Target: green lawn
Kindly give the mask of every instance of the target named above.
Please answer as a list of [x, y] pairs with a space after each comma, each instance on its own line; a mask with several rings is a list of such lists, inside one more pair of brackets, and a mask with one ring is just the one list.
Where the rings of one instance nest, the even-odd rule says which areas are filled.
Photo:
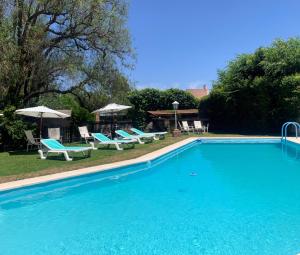
[[[92, 151], [92, 154], [90, 158], [84, 158], [74, 155], [73, 160], [74, 161], [66, 162], [62, 156], [55, 156], [57, 155], [50, 156], [45, 160], [40, 159], [37, 151], [25, 152], [27, 151], [5, 152], [0, 153], [0, 182], [4, 182], [9, 181], [42, 175], [78, 169], [83, 167], [92, 166], [115, 162], [138, 157], [145, 154], [185, 139], [191, 136], [183, 135], [180, 137], [175, 138], [168, 136], [162, 140], [142, 145], [137, 144], [134, 149], [129, 148], [122, 151], [118, 151], [112, 147], [109, 149], [105, 148]], [[220, 134], [213, 134], [209, 133], [204, 136], [220, 136]], [[224, 136], [233, 136], [233, 134], [221, 135]], [[83, 144], [71, 144], [76, 145], [84, 146]]]

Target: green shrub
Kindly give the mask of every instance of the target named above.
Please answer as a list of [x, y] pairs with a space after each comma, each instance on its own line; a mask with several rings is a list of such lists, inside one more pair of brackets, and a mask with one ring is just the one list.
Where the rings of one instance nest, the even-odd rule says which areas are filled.
[[16, 108], [13, 106], [9, 106], [4, 109], [3, 114], [4, 114], [3, 119], [1, 125], [1, 143], [7, 147], [11, 147], [18, 148], [22, 147], [25, 143], [26, 142], [24, 130], [31, 129], [31, 130], [35, 128], [35, 125], [33, 124], [23, 122], [15, 112]]
[[286, 41], [281, 40], [277, 40], [269, 47], [257, 49], [253, 54], [244, 54], [239, 56], [228, 64], [225, 70], [219, 72], [219, 75], [209, 96], [200, 102], [199, 109], [201, 115], [205, 115], [210, 121], [210, 128], [225, 131], [236, 131], [241, 132], [245, 131], [261, 133], [268, 131], [279, 131], [283, 122], [297, 120], [300, 115], [300, 38], [293, 38]]

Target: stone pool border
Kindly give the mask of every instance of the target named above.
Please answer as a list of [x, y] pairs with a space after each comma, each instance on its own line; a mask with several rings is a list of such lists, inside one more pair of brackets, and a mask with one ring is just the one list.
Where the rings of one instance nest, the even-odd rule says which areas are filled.
[[[107, 170], [111, 170], [117, 168], [139, 163], [142, 163], [151, 160], [153, 160], [165, 154], [177, 149], [194, 141], [201, 139], [201, 140], [206, 139], [268, 139], [281, 138], [279, 137], [252, 136], [234, 137], [221, 137], [191, 137], [184, 140], [165, 147], [155, 151], [133, 159], [95, 166], [74, 170], [58, 173], [30, 178], [14, 181], [3, 183], [0, 184], [0, 191], [6, 191], [29, 186], [39, 184], [50, 182], [83, 175], [95, 173]], [[288, 141], [295, 143], [300, 144], [300, 139], [292, 138], [288, 138]]]

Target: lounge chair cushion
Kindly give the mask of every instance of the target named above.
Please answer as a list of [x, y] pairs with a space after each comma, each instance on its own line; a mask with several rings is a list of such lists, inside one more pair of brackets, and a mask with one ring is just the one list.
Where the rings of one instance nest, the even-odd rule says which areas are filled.
[[146, 133], [140, 130], [135, 128], [131, 128], [131, 132], [132, 131], [139, 135], [151, 135], [149, 136], [156, 135], [164, 135], [168, 133], [169, 132], [152, 132]]
[[61, 143], [54, 139], [43, 139], [42, 138], [41, 143], [45, 146], [50, 150], [55, 151], [73, 151], [77, 152], [78, 151], [82, 151], [91, 150], [91, 147], [81, 147], [77, 146], [73, 147], [71, 146], [67, 147], [61, 144]]

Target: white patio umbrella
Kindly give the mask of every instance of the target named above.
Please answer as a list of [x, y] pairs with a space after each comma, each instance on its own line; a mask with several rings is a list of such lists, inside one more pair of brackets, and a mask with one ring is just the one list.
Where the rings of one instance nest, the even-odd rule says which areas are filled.
[[112, 134], [113, 116], [114, 116], [118, 114], [119, 112], [132, 108], [132, 106], [120, 105], [121, 104], [111, 103], [102, 108], [96, 110], [91, 113], [99, 113], [100, 116], [111, 116], [111, 126], [110, 128], [111, 136], [114, 134]]
[[91, 113], [99, 113], [101, 117], [102, 116], [111, 116], [119, 112], [127, 109], [132, 108], [132, 106], [120, 105], [115, 103], [111, 103], [102, 108], [96, 110]]
[[35, 107], [27, 108], [16, 110], [16, 114], [33, 117], [38, 118], [40, 118], [40, 136], [41, 138], [42, 124], [43, 118], [65, 118], [70, 117], [70, 115], [54, 110], [44, 106], [39, 106]]

